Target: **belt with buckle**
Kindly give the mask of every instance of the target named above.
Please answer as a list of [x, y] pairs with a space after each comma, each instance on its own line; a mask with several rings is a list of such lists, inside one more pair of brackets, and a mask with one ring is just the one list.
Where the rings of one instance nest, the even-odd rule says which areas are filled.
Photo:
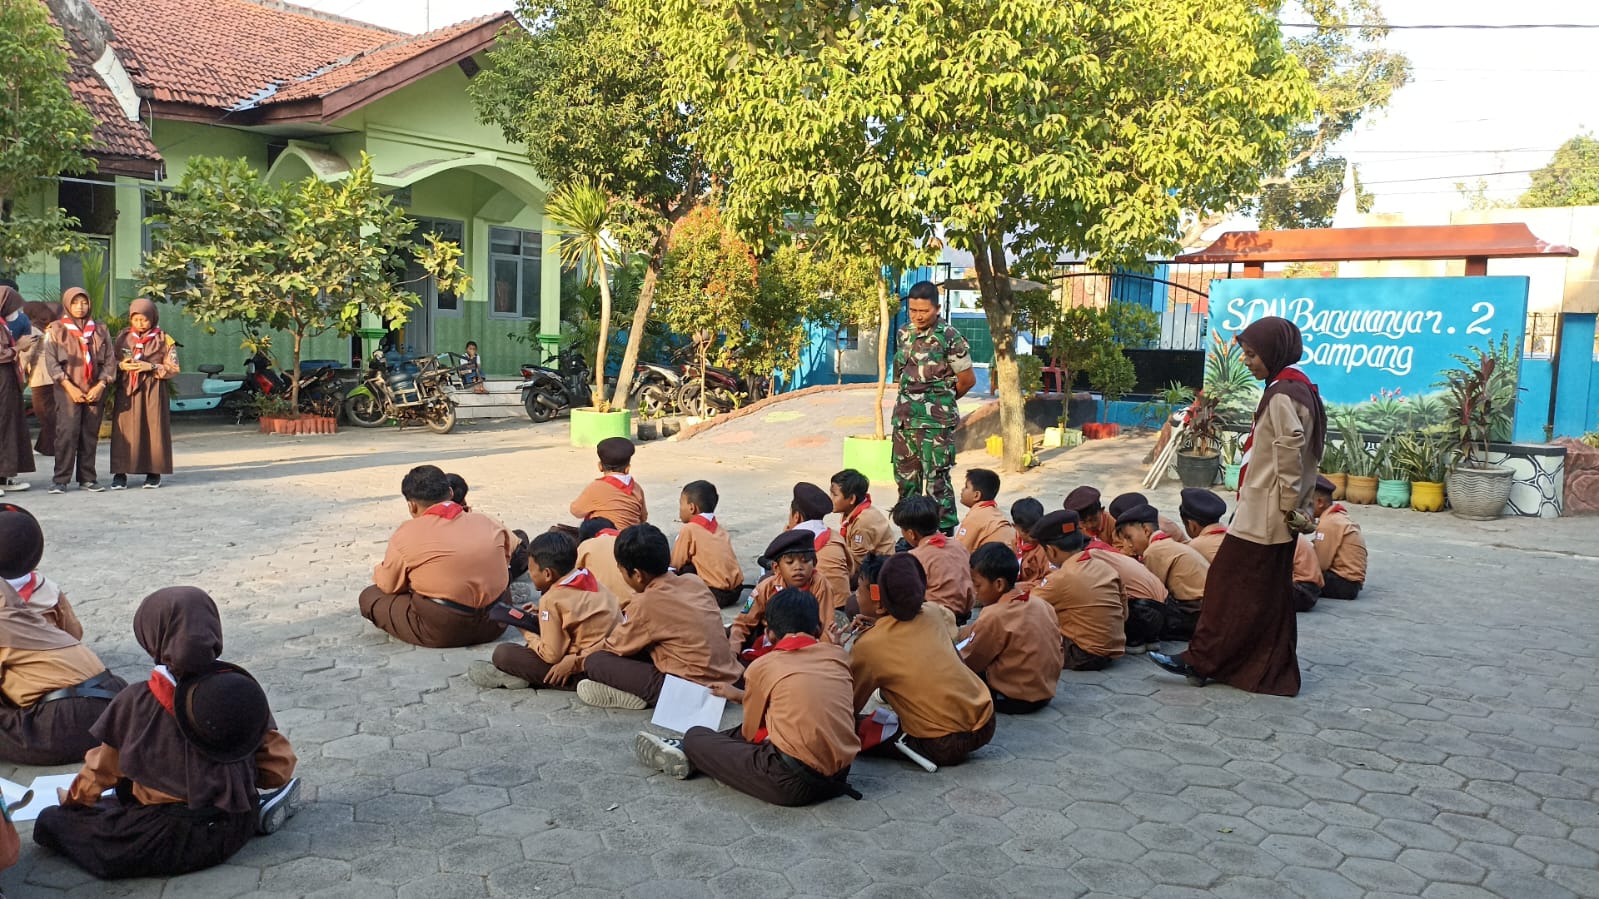
[[444, 599], [435, 597], [423, 597], [431, 602], [450, 610], [463, 614], [476, 617], [480, 616], [484, 613], [484, 609], [476, 608]]

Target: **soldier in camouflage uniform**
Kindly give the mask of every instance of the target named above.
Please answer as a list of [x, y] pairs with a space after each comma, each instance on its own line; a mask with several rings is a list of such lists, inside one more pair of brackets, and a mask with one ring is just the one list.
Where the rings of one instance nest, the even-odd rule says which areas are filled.
[[954, 431], [960, 419], [955, 402], [976, 382], [968, 342], [955, 328], [939, 319], [937, 287], [923, 280], [910, 288], [908, 305], [910, 326], [899, 331], [894, 364], [900, 382], [893, 418], [893, 461], [900, 500], [913, 495], [928, 495], [941, 505], [941, 528], [950, 532], [958, 523], [954, 492], [949, 473], [955, 459]]

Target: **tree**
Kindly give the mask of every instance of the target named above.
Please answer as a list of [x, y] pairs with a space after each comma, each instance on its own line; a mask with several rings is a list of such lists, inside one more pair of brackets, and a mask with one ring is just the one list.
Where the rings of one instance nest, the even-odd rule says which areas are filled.
[[[1409, 58], [1382, 45], [1389, 29], [1378, 0], [1298, 0], [1291, 8], [1294, 20], [1314, 22], [1318, 27], [1287, 38], [1286, 47], [1307, 73], [1315, 94], [1311, 113], [1296, 126], [1287, 143], [1287, 154], [1260, 179], [1257, 196], [1242, 195], [1237, 201], [1212, 210], [1189, 209], [1180, 245], [1193, 245], [1204, 232], [1232, 214], [1253, 207], [1262, 217], [1262, 227], [1304, 228], [1329, 226], [1340, 193], [1344, 160], [1328, 150], [1367, 117], [1386, 108], [1395, 93], [1411, 79]], [[1369, 210], [1369, 200], [1357, 196], [1357, 208]]]
[[0, 5], [0, 82], [0, 274], [19, 272], [29, 256], [41, 252], [66, 253], [85, 248], [71, 231], [79, 223], [59, 208], [50, 208], [35, 216], [27, 211], [27, 203], [44, 184], [44, 179], [60, 174], [78, 174], [93, 171], [93, 161], [84, 155], [93, 146], [94, 117], [72, 96], [66, 46], [62, 32], [51, 23], [46, 4], [32, 0], [4, 0]]
[[1548, 207], [1590, 205], [1599, 204], [1599, 140], [1590, 132], [1571, 137], [1557, 149], [1550, 163], [1532, 174], [1530, 188], [1522, 195], [1519, 205], [1526, 207]]
[[756, 257], [751, 247], [725, 226], [719, 211], [711, 204], [690, 212], [675, 230], [662, 269], [658, 296], [667, 325], [692, 339], [701, 372], [699, 387], [703, 398], [704, 388], [703, 372], [713, 344], [717, 344], [716, 364], [726, 364], [737, 342], [716, 339], [727, 328], [730, 334], [741, 334], [761, 290]]
[[625, 407], [673, 227], [701, 203], [709, 184], [708, 172], [687, 136], [687, 111], [666, 99], [663, 85], [665, 51], [652, 32], [610, 0], [519, 0], [518, 17], [532, 29], [510, 26], [487, 57], [489, 65], [473, 79], [468, 89], [481, 120], [500, 127], [508, 139], [526, 146], [531, 164], [549, 183], [560, 184], [585, 176], [654, 227], [645, 252], [648, 262], [613, 399], [615, 408]]
[[[1286, 51], [1271, 10], [1252, 0], [1166, 0], [1115, 5], [1075, 0], [869, 0], [846, 5], [749, 0], [667, 0], [659, 5], [661, 42], [675, 50], [668, 61], [673, 97], [694, 113], [698, 146], [730, 175], [730, 205], [738, 210], [740, 194], [760, 198], [746, 207], [756, 214], [773, 206], [765, 197], [785, 197], [791, 209], [829, 208], [848, 220], [848, 209], [831, 201], [846, 171], [867, 197], [889, 205], [883, 218], [902, 227], [911, 213], [941, 222], [945, 242], [972, 255], [993, 341], [1007, 469], [1021, 470], [1026, 441], [1015, 351], [1017, 303], [1010, 286], [1010, 265], [1038, 271], [1070, 247], [1110, 263], [1140, 263], [1149, 251], [1171, 252], [1182, 209], [1216, 209], [1254, 192], [1262, 174], [1278, 168], [1289, 129], [1308, 114], [1313, 102], [1304, 72]], [[880, 220], [869, 206], [864, 220]]]
[[[418, 299], [400, 283], [408, 255], [436, 280], [441, 291], [465, 292], [469, 281], [459, 265], [461, 247], [428, 234], [424, 243], [410, 238], [416, 224], [374, 185], [370, 158], [363, 155], [360, 165], [336, 184], [313, 178], [277, 186], [267, 184], [241, 159], [194, 157], [165, 211], [150, 220], [166, 227], [139, 275], [148, 296], [176, 299], [198, 322], [239, 321], [249, 333], [265, 330], [286, 331], [293, 339], [293, 372], [298, 372], [304, 340], [328, 331], [353, 334], [364, 311], [401, 324]], [[271, 337], [249, 339], [252, 349], [268, 349]], [[289, 399], [298, 408], [298, 381]]]
[[619, 250], [609, 232], [616, 216], [613, 201], [605, 191], [586, 178], [567, 183], [550, 195], [546, 204], [546, 214], [563, 234], [557, 247], [563, 266], [580, 270], [588, 283], [597, 284], [600, 302], [594, 371], [593, 406], [598, 411], [607, 411], [608, 404], [604, 397], [605, 356], [609, 337], [608, 330], [612, 313], [612, 299], [609, 271], [617, 265]]

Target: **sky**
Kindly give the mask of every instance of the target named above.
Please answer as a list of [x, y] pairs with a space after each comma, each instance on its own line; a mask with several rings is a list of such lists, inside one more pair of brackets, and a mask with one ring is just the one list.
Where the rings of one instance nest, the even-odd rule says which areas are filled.
[[[1529, 171], [1545, 164], [1562, 141], [1586, 130], [1599, 131], [1599, 29], [1433, 30], [1395, 28], [1386, 43], [1410, 57], [1414, 79], [1396, 95], [1389, 108], [1363, 124], [1338, 147], [1358, 168], [1363, 185], [1375, 194], [1374, 211], [1438, 215], [1467, 206], [1455, 182], [1474, 184], [1482, 177], [1488, 199], [1512, 201], [1528, 186]], [[1380, 0], [1391, 25], [1532, 24], [1567, 23], [1599, 26], [1599, 2], [1592, 0], [1511, 3], [1504, 0]], [[407, 31], [420, 31], [513, 7], [507, 0], [299, 0], [314, 8]]]

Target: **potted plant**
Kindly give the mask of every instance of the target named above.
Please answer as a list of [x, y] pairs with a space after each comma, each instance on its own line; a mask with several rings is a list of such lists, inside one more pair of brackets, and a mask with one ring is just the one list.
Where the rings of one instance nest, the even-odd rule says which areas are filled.
[[1513, 482], [1512, 468], [1489, 464], [1490, 441], [1510, 439], [1517, 391], [1515, 357], [1507, 334], [1500, 342], [1490, 341], [1488, 351], [1473, 348], [1476, 357], [1454, 356], [1462, 367], [1445, 371], [1438, 385], [1445, 390], [1443, 401], [1450, 414], [1449, 436], [1453, 444], [1452, 461], [1445, 477], [1451, 508], [1457, 516], [1477, 520], [1490, 520], [1499, 517], [1508, 501]]
[[1319, 467], [1320, 473], [1328, 479], [1334, 486], [1333, 499], [1340, 500], [1346, 498], [1348, 477], [1346, 456], [1341, 445], [1329, 439], [1325, 444]]
[[1380, 505], [1390, 508], [1404, 508], [1410, 504], [1411, 482], [1400, 457], [1402, 436], [1391, 433], [1381, 441], [1376, 452], [1376, 474], [1378, 478], [1377, 500]]
[[1399, 464], [1411, 480], [1410, 504], [1412, 509], [1425, 512], [1441, 511], [1445, 503], [1445, 485], [1443, 481], [1447, 473], [1448, 457], [1444, 443], [1439, 439], [1427, 433], [1422, 432], [1401, 436], [1396, 455]]
[[[561, 235], [557, 249], [563, 264], [581, 272], [598, 287], [601, 299], [594, 365], [593, 404], [589, 409], [572, 409], [569, 416], [570, 445], [581, 447], [592, 446], [609, 437], [633, 435], [632, 413], [625, 409], [613, 411], [605, 398], [604, 382], [612, 305], [610, 272], [617, 267], [620, 251], [613, 232], [625, 229], [624, 212], [603, 188], [584, 178], [580, 178], [559, 187], [547, 200], [545, 213]], [[640, 421], [638, 439], [653, 440], [659, 435], [659, 424]]]
[[1345, 422], [1343, 433], [1342, 450], [1348, 475], [1345, 499], [1352, 503], [1367, 505], [1377, 502], [1378, 483], [1376, 455], [1368, 447], [1364, 436], [1353, 421]]
[[1238, 490], [1241, 468], [1239, 435], [1235, 432], [1227, 431], [1222, 434], [1220, 442], [1220, 451], [1223, 475], [1223, 485], [1230, 490]]
[[1201, 389], [1187, 412], [1186, 424], [1180, 435], [1175, 466], [1183, 486], [1209, 489], [1215, 484], [1220, 471], [1220, 423], [1217, 417], [1218, 404], [1214, 398]]

